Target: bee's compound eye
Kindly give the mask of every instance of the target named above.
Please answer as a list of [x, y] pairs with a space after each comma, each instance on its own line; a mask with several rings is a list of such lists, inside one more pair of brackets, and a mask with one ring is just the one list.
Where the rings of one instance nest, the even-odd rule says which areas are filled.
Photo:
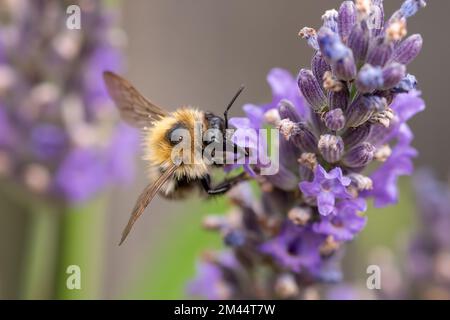
[[181, 143], [179, 142], [183, 141], [183, 135], [178, 132], [177, 131], [179, 130], [172, 132], [170, 139], [171, 143], [174, 144]]
[[186, 138], [190, 136], [188, 129], [186, 129], [183, 125], [179, 124], [178, 124], [168, 131], [166, 135], [166, 139], [169, 141], [171, 145], [175, 145], [181, 142]]

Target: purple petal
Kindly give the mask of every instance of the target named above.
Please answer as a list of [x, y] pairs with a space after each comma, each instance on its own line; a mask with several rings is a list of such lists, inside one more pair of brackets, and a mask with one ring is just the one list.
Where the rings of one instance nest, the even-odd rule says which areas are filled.
[[319, 211], [320, 214], [326, 216], [332, 213], [334, 208], [335, 203], [335, 199], [334, 195], [330, 192], [320, 192], [317, 198], [317, 202]]

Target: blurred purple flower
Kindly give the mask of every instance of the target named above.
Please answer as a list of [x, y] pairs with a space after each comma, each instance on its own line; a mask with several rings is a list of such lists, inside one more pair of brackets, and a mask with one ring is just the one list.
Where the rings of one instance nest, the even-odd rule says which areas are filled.
[[49, 124], [38, 125], [32, 129], [31, 136], [31, 148], [36, 158], [42, 160], [48, 160], [53, 159], [58, 156], [62, 154], [66, 145], [67, 140], [66, 133], [63, 129], [58, 126]]
[[265, 253], [272, 256], [280, 265], [295, 272], [300, 272], [304, 268], [311, 271], [320, 265], [321, 260], [319, 252], [320, 245], [323, 243], [324, 237], [307, 228], [298, 227], [289, 222], [287, 222], [278, 236], [262, 245], [260, 250]]
[[5, 148], [13, 146], [15, 143], [16, 135], [15, 130], [12, 126], [7, 111], [6, 113], [6, 108], [2, 105], [0, 105], [0, 148]]
[[233, 255], [229, 252], [225, 251], [216, 257], [207, 257], [197, 263], [197, 277], [191, 281], [188, 286], [188, 293], [194, 296], [199, 296], [204, 297], [210, 300], [228, 299], [231, 295], [232, 288], [223, 280], [227, 270], [237, 269], [239, 268], [238, 263]]
[[65, 198], [70, 199], [75, 202], [82, 202], [87, 200], [98, 192], [102, 188], [106, 185], [107, 180], [107, 176], [105, 168], [105, 164], [102, 160], [102, 154], [92, 149], [75, 149], [70, 152], [61, 164], [58, 169], [55, 176], [55, 187], [62, 192]]
[[82, 29], [76, 32], [66, 29], [66, 6], [63, 2], [52, 0], [43, 2], [10, 2], [1, 10], [6, 19], [0, 20], [0, 151], [5, 152], [12, 165], [3, 173], [13, 178], [30, 190], [52, 196], [61, 195], [68, 202], [86, 201], [107, 186], [130, 181], [134, 171], [134, 158], [139, 144], [137, 131], [122, 124], [117, 125], [117, 117], [103, 83], [102, 74], [104, 70], [120, 70], [124, 62], [119, 48], [123, 35], [115, 26], [115, 13], [100, 0], [80, 4], [83, 14]]

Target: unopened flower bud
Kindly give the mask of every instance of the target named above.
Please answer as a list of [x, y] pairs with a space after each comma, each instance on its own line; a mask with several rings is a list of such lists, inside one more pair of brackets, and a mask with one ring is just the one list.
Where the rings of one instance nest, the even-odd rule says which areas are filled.
[[318, 33], [318, 41], [321, 52], [325, 58], [330, 62], [335, 62], [341, 60], [347, 56], [349, 49], [342, 42], [338, 34], [334, 32], [330, 29], [322, 26]]
[[322, 86], [324, 76], [327, 71], [331, 71], [331, 67], [327, 61], [325, 59], [320, 51], [317, 51], [314, 55], [311, 62], [311, 68], [313, 73], [316, 78], [316, 79]]
[[406, 0], [402, 5], [399, 10], [399, 14], [403, 17], [408, 18], [416, 14], [420, 8], [422, 8], [426, 6], [426, 1], [424, 0]]
[[378, 123], [387, 128], [390, 126], [391, 120], [393, 120], [395, 115], [393, 110], [389, 107], [384, 110], [379, 112], [374, 113], [370, 119], [371, 124], [372, 123]]
[[323, 27], [329, 28], [331, 30], [336, 33], [338, 32], [338, 12], [334, 9], [330, 9], [332, 10], [327, 10], [322, 17], [323, 23]]
[[317, 39], [317, 34], [315, 29], [307, 27], [305, 27], [300, 30], [299, 35], [300, 36], [304, 39], [306, 39], [308, 44], [311, 48], [315, 50], [319, 50], [319, 47]]
[[297, 123], [290, 137], [290, 141], [301, 150], [304, 152], [317, 152], [317, 139], [311, 131], [307, 128], [305, 124], [301, 123]]
[[323, 109], [326, 105], [326, 98], [319, 83], [313, 74], [310, 70], [302, 69], [299, 74], [298, 79], [298, 83], [300, 90], [308, 103], [312, 107], [314, 111], [319, 111]]
[[397, 63], [392, 63], [384, 68], [382, 74], [383, 80], [383, 84], [381, 88], [381, 89], [386, 90], [390, 89], [396, 86], [405, 76], [406, 72], [406, 68], [404, 65]]
[[337, 78], [345, 81], [349, 81], [353, 80], [356, 76], [357, 72], [357, 70], [355, 62], [352, 51], [351, 50], [347, 48], [347, 53], [343, 58], [332, 63], [331, 67], [333, 72], [336, 76]]
[[371, 125], [370, 123], [366, 123], [362, 125], [355, 128], [348, 128], [343, 136], [343, 140], [346, 148], [350, 149], [366, 140], [366, 139], [369, 135], [371, 130]]
[[346, 110], [348, 106], [350, 95], [348, 89], [346, 85], [343, 85], [343, 88], [339, 91], [330, 91], [328, 94], [328, 101], [329, 109], [339, 109]]
[[371, 64], [373, 66], [377, 66], [384, 67], [385, 65], [389, 60], [392, 56], [393, 52], [393, 44], [388, 42], [385, 42], [383, 38], [380, 38], [376, 40], [376, 41], [370, 49], [367, 58], [367, 63]]
[[294, 129], [296, 125], [296, 123], [295, 123], [289, 119], [285, 118], [287, 119], [282, 119], [279, 123], [278, 128], [281, 134], [283, 135], [286, 140], [290, 140], [291, 137], [294, 132]]
[[365, 142], [355, 147], [345, 154], [343, 159], [343, 163], [347, 166], [353, 168], [361, 168], [369, 164], [373, 159], [376, 148], [372, 144]]
[[338, 19], [338, 30], [341, 37], [344, 43], [346, 43], [351, 32], [356, 22], [357, 16], [356, 8], [353, 1], [344, 1], [341, 5], [339, 10]]
[[371, 190], [373, 188], [373, 184], [372, 180], [368, 177], [361, 174], [356, 173], [352, 173], [346, 176], [352, 180], [351, 185], [352, 185], [359, 191], [367, 190]]
[[302, 120], [300, 116], [295, 107], [289, 100], [284, 99], [283, 98], [278, 105], [279, 115], [280, 119], [288, 119], [292, 121], [293, 122], [299, 122]]
[[377, 89], [383, 87], [383, 72], [381, 67], [376, 66], [372, 66], [369, 64], [365, 64], [361, 69], [358, 74], [356, 81], [356, 86], [359, 92], [364, 93], [371, 93]]
[[333, 135], [327, 134], [321, 136], [318, 143], [318, 148], [321, 154], [326, 161], [330, 163], [334, 163], [340, 160], [344, 152], [344, 143], [341, 137]]
[[366, 60], [369, 44], [370, 36], [368, 28], [364, 25], [358, 25], [353, 28], [349, 36], [347, 44], [352, 51], [354, 55], [355, 63], [359, 64]]
[[384, 28], [384, 15], [383, 0], [374, 0], [370, 1], [372, 2], [371, 10], [369, 20], [368, 18], [371, 28], [372, 36], [375, 37], [379, 36]]
[[374, 112], [377, 112], [385, 109], [386, 105], [386, 99], [375, 96], [364, 96], [362, 95], [353, 102], [348, 108], [345, 113], [347, 121], [347, 126], [352, 127], [357, 127], [361, 125], [371, 118]]
[[423, 40], [420, 34], [414, 34], [409, 37], [397, 46], [392, 55], [392, 61], [394, 61], [404, 65], [407, 65], [415, 59], [420, 52], [423, 44]]
[[345, 124], [345, 117], [343, 112], [342, 109], [338, 108], [336, 109], [331, 110], [325, 114], [324, 119], [325, 124], [330, 130], [334, 131], [338, 131], [344, 128]]

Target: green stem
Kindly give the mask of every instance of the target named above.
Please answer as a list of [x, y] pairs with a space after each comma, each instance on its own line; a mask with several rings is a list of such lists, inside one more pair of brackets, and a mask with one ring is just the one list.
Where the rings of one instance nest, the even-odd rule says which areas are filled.
[[[57, 276], [56, 299], [95, 299], [100, 297], [102, 281], [102, 267], [104, 248], [104, 238], [106, 206], [106, 197], [100, 197], [86, 204], [67, 208], [67, 212], [62, 215], [59, 257], [56, 276]], [[74, 279], [77, 275], [80, 270], [80, 288], [73, 287]]]
[[53, 283], [52, 281], [54, 272], [55, 253], [57, 248], [58, 215], [55, 211], [55, 207], [41, 202], [38, 202], [30, 207], [30, 218], [27, 235], [24, 260], [21, 281], [21, 296], [25, 299], [47, 299], [52, 297]]

